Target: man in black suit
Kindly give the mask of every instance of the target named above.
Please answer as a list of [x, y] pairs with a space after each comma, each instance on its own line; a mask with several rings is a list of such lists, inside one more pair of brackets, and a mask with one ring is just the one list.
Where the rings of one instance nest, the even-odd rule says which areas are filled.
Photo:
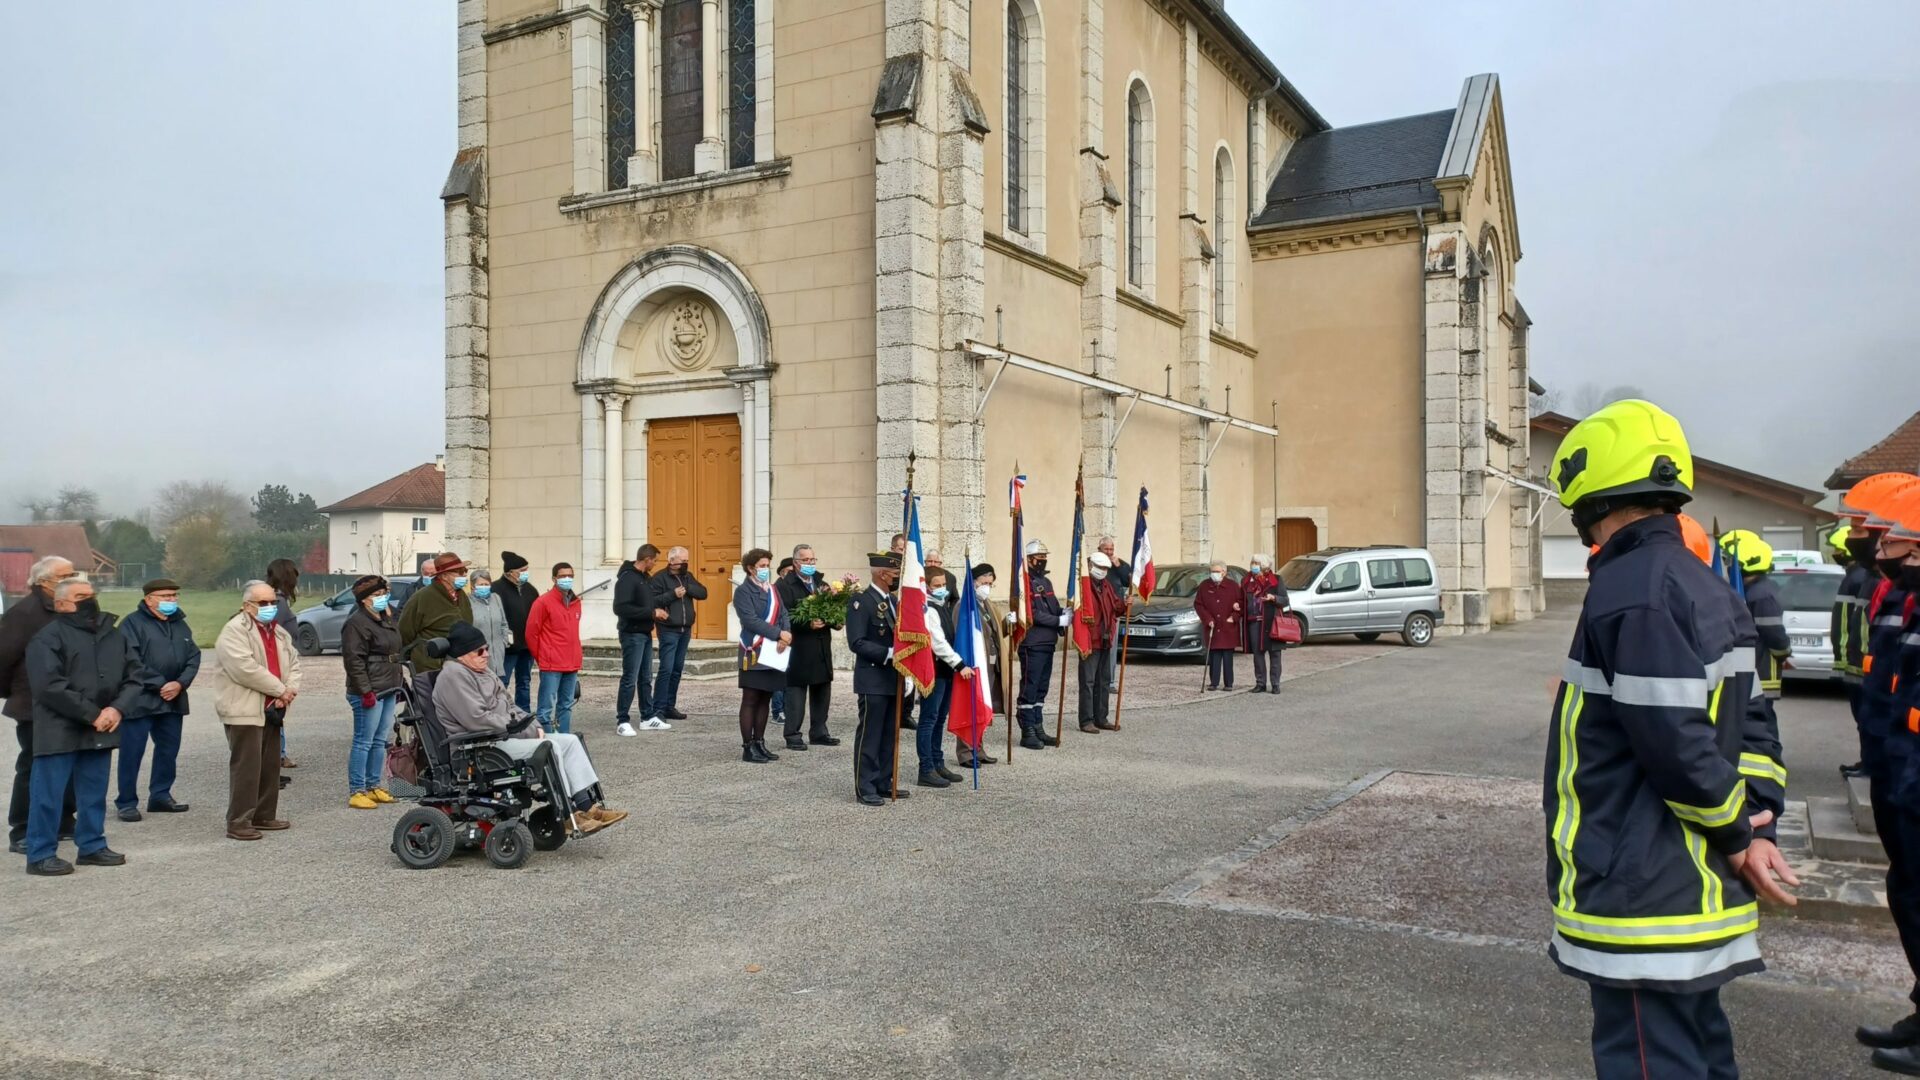
[[894, 789], [894, 766], [898, 734], [896, 705], [900, 677], [891, 665], [898, 605], [893, 589], [898, 579], [899, 554], [883, 552], [868, 555], [872, 586], [855, 594], [850, 600], [845, 628], [848, 644], [855, 657], [853, 688], [861, 703], [855, 760], [856, 797], [862, 805], [883, 806], [891, 796], [906, 798], [908, 793]]

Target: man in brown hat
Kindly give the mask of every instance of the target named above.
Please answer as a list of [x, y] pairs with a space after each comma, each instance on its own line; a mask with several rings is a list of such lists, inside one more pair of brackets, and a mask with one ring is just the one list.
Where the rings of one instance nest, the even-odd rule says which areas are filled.
[[465, 590], [467, 566], [457, 554], [444, 551], [423, 569], [423, 575], [432, 578], [427, 585], [413, 593], [402, 612], [399, 628], [403, 651], [407, 653], [413, 669], [413, 708], [432, 716], [434, 680], [445, 661], [428, 656], [425, 645], [428, 640], [445, 637], [456, 622], [473, 623], [471, 602]]

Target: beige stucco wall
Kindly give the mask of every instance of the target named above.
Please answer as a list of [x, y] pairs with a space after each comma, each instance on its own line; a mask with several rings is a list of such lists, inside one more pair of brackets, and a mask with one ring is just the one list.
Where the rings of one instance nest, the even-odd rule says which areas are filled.
[[1288, 507], [1327, 507], [1326, 545], [1424, 544], [1424, 456], [1422, 414], [1422, 276], [1417, 231], [1408, 240], [1258, 260], [1253, 265], [1254, 287], [1262, 309], [1262, 397], [1280, 401], [1280, 503]]
[[[776, 550], [807, 539], [833, 568], [860, 568], [873, 536], [873, 123], [868, 113], [882, 58], [882, 5], [870, 2], [801, 19], [798, 7], [780, 6], [774, 39], [776, 150], [791, 161], [790, 176], [568, 214], [558, 204], [571, 188], [571, 78], [568, 48], [561, 31], [550, 30], [493, 44], [488, 52], [493, 454], [490, 531], [495, 547], [517, 550], [537, 566], [565, 558], [597, 561], [598, 552], [582, 552], [581, 397], [573, 389], [583, 328], [602, 289], [632, 258], [669, 242], [693, 242], [712, 249], [742, 269], [765, 309], [772, 331], [773, 393], [771, 538]], [[627, 498], [628, 547], [642, 542], [645, 497]], [[629, 473], [641, 453], [643, 426], [628, 423]]]
[[[1129, 85], [1136, 74], [1145, 79], [1153, 105], [1155, 192], [1153, 219], [1155, 239], [1155, 279], [1148, 291], [1149, 298], [1164, 307], [1179, 307], [1178, 237], [1184, 39], [1182, 31], [1148, 3], [1108, 3], [1105, 8], [1105, 132], [1111, 176], [1123, 199], [1127, 189], [1127, 106]], [[1123, 290], [1126, 286], [1128, 239], [1125, 207], [1119, 221], [1117, 263]]]

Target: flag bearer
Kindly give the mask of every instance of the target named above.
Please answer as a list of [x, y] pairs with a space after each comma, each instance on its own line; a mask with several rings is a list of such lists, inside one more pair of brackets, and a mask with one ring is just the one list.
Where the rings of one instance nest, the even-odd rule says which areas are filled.
[[[1790, 904], [1773, 875], [1796, 882], [1772, 841], [1772, 815], [1755, 803], [1743, 764], [1785, 778], [1762, 724], [1749, 722], [1757, 636], [1743, 602], [1685, 547], [1675, 511], [1690, 499], [1694, 464], [1679, 422], [1647, 401], [1613, 402], [1572, 428], [1555, 455], [1551, 474], [1584, 542], [1599, 545], [1551, 723], [1542, 797], [1548, 834], [1547, 882], [1555, 923], [1548, 951], [1562, 970], [1591, 984], [1593, 1057], [1599, 1078], [1737, 1076], [1731, 1027], [1718, 996], [1720, 985], [1764, 967], [1754, 933], [1758, 920], [1756, 893]], [[1633, 874], [1608, 873], [1622, 852], [1631, 854]]]
[[898, 618], [898, 600], [893, 591], [899, 576], [900, 556], [892, 552], [879, 552], [868, 555], [872, 587], [856, 592], [849, 600], [845, 630], [848, 647], [854, 656], [853, 687], [860, 704], [854, 763], [857, 801], [868, 806], [884, 805], [893, 794], [897, 730], [896, 700], [899, 678], [892, 665], [895, 628]]
[[1021, 681], [1018, 699], [1018, 718], [1022, 733], [1021, 746], [1030, 749], [1058, 746], [1060, 739], [1045, 732], [1044, 708], [1061, 630], [1070, 626], [1071, 613], [1063, 607], [1046, 573], [1049, 552], [1045, 544], [1038, 539], [1028, 542], [1025, 553], [1028, 566], [1030, 625], [1020, 643]]

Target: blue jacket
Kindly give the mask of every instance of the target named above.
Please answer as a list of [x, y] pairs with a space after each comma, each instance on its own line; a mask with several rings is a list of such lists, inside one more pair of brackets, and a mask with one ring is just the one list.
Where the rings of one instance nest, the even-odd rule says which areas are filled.
[[1546, 882], [1556, 923], [1548, 951], [1564, 971], [1598, 985], [1677, 992], [1698, 992], [1764, 967], [1753, 935], [1759, 917], [1754, 895], [1727, 860], [1752, 842], [1749, 816], [1782, 800], [1787, 776], [1755, 676], [1756, 629], [1743, 601], [1684, 546], [1676, 518], [1663, 514], [1627, 525], [1593, 559], [1589, 586], [1550, 724], [1543, 793], [1547, 837]]
[[[137, 666], [140, 694], [129, 717], [138, 718], [171, 713], [186, 715], [190, 712], [187, 692], [199, 670], [202, 654], [182, 613], [163, 620], [158, 617], [142, 602], [119, 624], [129, 653]], [[179, 681], [183, 691], [171, 702], [160, 697], [160, 689], [170, 681]]]

